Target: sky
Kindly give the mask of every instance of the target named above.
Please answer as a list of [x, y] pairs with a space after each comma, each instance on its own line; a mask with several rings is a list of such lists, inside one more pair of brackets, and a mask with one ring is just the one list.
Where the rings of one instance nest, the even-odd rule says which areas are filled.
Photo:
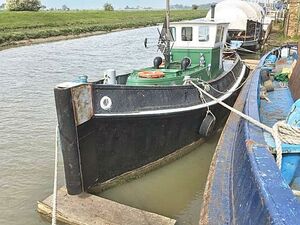
[[[102, 8], [103, 5], [107, 2], [111, 3], [114, 7], [116, 9], [122, 9], [126, 7], [127, 5], [130, 7], [134, 7], [138, 6], [145, 7], [160, 8], [164, 8], [165, 6], [165, 1], [163, 0], [41, 0], [42, 4], [46, 6], [48, 8], [61, 8], [61, 6], [65, 4], [66, 5], [70, 8], [73, 9], [97, 9]], [[205, 4], [214, 1], [210, 0], [170, 0], [171, 4], [172, 5], [176, 4], [189, 5], [189, 6], [193, 4]], [[0, 4], [4, 3], [6, 1], [4, 0], [0, 0]], [[218, 0], [216, 1], [213, 2], [219, 2]]]

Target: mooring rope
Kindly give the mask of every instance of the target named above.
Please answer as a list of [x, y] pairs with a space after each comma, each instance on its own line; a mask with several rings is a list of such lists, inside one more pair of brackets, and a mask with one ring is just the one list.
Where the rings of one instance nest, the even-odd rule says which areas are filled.
[[186, 82], [188, 82], [194, 86], [199, 92], [199, 93], [207, 95], [210, 98], [217, 102], [224, 107], [235, 113], [243, 118], [248, 121], [268, 132], [272, 135], [275, 141], [276, 151], [276, 164], [278, 165], [279, 169], [281, 169], [282, 157], [282, 142], [284, 142], [290, 144], [300, 144], [300, 128], [290, 126], [284, 121], [280, 121], [276, 122], [272, 128], [271, 128], [247, 115], [243, 113], [228, 105], [222, 101], [216, 98], [201, 88], [192, 81], [190, 80]]
[[52, 207], [52, 225], [56, 225], [56, 217], [57, 209], [56, 211], [57, 205], [57, 180], [58, 162], [58, 150], [59, 142], [58, 138], [59, 134], [59, 129], [57, 124], [56, 128], [55, 143], [55, 160], [54, 175], [53, 190]]
[[[249, 77], [247, 77], [237, 88], [232, 91], [226, 90], [228, 91], [221, 91], [217, 89], [207, 82], [199, 78], [184, 78], [184, 82], [183, 85], [185, 85], [189, 83], [191, 81], [195, 81], [204, 87], [204, 90], [208, 91], [209, 89], [213, 89], [215, 91], [220, 94], [224, 94], [233, 93], [243, 87], [246, 82], [248, 81]], [[233, 74], [234, 76], [234, 73]], [[236, 78], [235, 79], [236, 81]]]

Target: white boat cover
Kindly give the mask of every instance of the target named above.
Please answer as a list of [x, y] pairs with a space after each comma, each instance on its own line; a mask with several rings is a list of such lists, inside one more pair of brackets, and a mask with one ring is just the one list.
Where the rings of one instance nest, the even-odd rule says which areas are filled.
[[[238, 0], [224, 0], [217, 4], [215, 10], [215, 21], [222, 22], [228, 22], [230, 23], [229, 28], [229, 30], [246, 30], [247, 20], [251, 20], [255, 21], [262, 22], [264, 15], [264, 11], [261, 6], [260, 6], [256, 3], [252, 3], [244, 1]], [[207, 14], [206, 18], [210, 18], [211, 16], [211, 9]]]
[[248, 2], [257, 12], [261, 19], [263, 19], [266, 15], [266, 13], [262, 6], [255, 2]]

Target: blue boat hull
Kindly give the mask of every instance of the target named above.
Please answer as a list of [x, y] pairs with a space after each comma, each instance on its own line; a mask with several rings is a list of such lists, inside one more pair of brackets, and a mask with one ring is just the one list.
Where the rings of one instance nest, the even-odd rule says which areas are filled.
[[[285, 181], [275, 162], [274, 157], [266, 145], [263, 132], [261, 129], [231, 113], [226, 124], [220, 139], [212, 162], [204, 196], [203, 206], [201, 212], [200, 224], [290, 224], [300, 224], [300, 205], [299, 201], [293, 194], [291, 189]], [[245, 86], [237, 100], [234, 107], [255, 119], [260, 120], [259, 108], [260, 104], [259, 88], [260, 82], [260, 69], [268, 55], [267, 53], [261, 60], [256, 70], [252, 73], [252, 77]]]

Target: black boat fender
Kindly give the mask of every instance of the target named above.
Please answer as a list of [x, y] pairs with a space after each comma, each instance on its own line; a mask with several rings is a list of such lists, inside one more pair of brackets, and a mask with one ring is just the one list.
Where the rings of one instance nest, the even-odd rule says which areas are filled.
[[159, 69], [159, 68], [163, 61], [161, 57], [155, 57], [153, 61], [153, 64], [155, 69]]
[[181, 68], [182, 70], [186, 70], [191, 64], [191, 59], [187, 57], [184, 57], [181, 62]]
[[207, 137], [211, 135], [214, 130], [216, 122], [216, 118], [213, 113], [209, 110], [208, 110], [206, 115], [199, 129], [199, 134], [203, 137]]

